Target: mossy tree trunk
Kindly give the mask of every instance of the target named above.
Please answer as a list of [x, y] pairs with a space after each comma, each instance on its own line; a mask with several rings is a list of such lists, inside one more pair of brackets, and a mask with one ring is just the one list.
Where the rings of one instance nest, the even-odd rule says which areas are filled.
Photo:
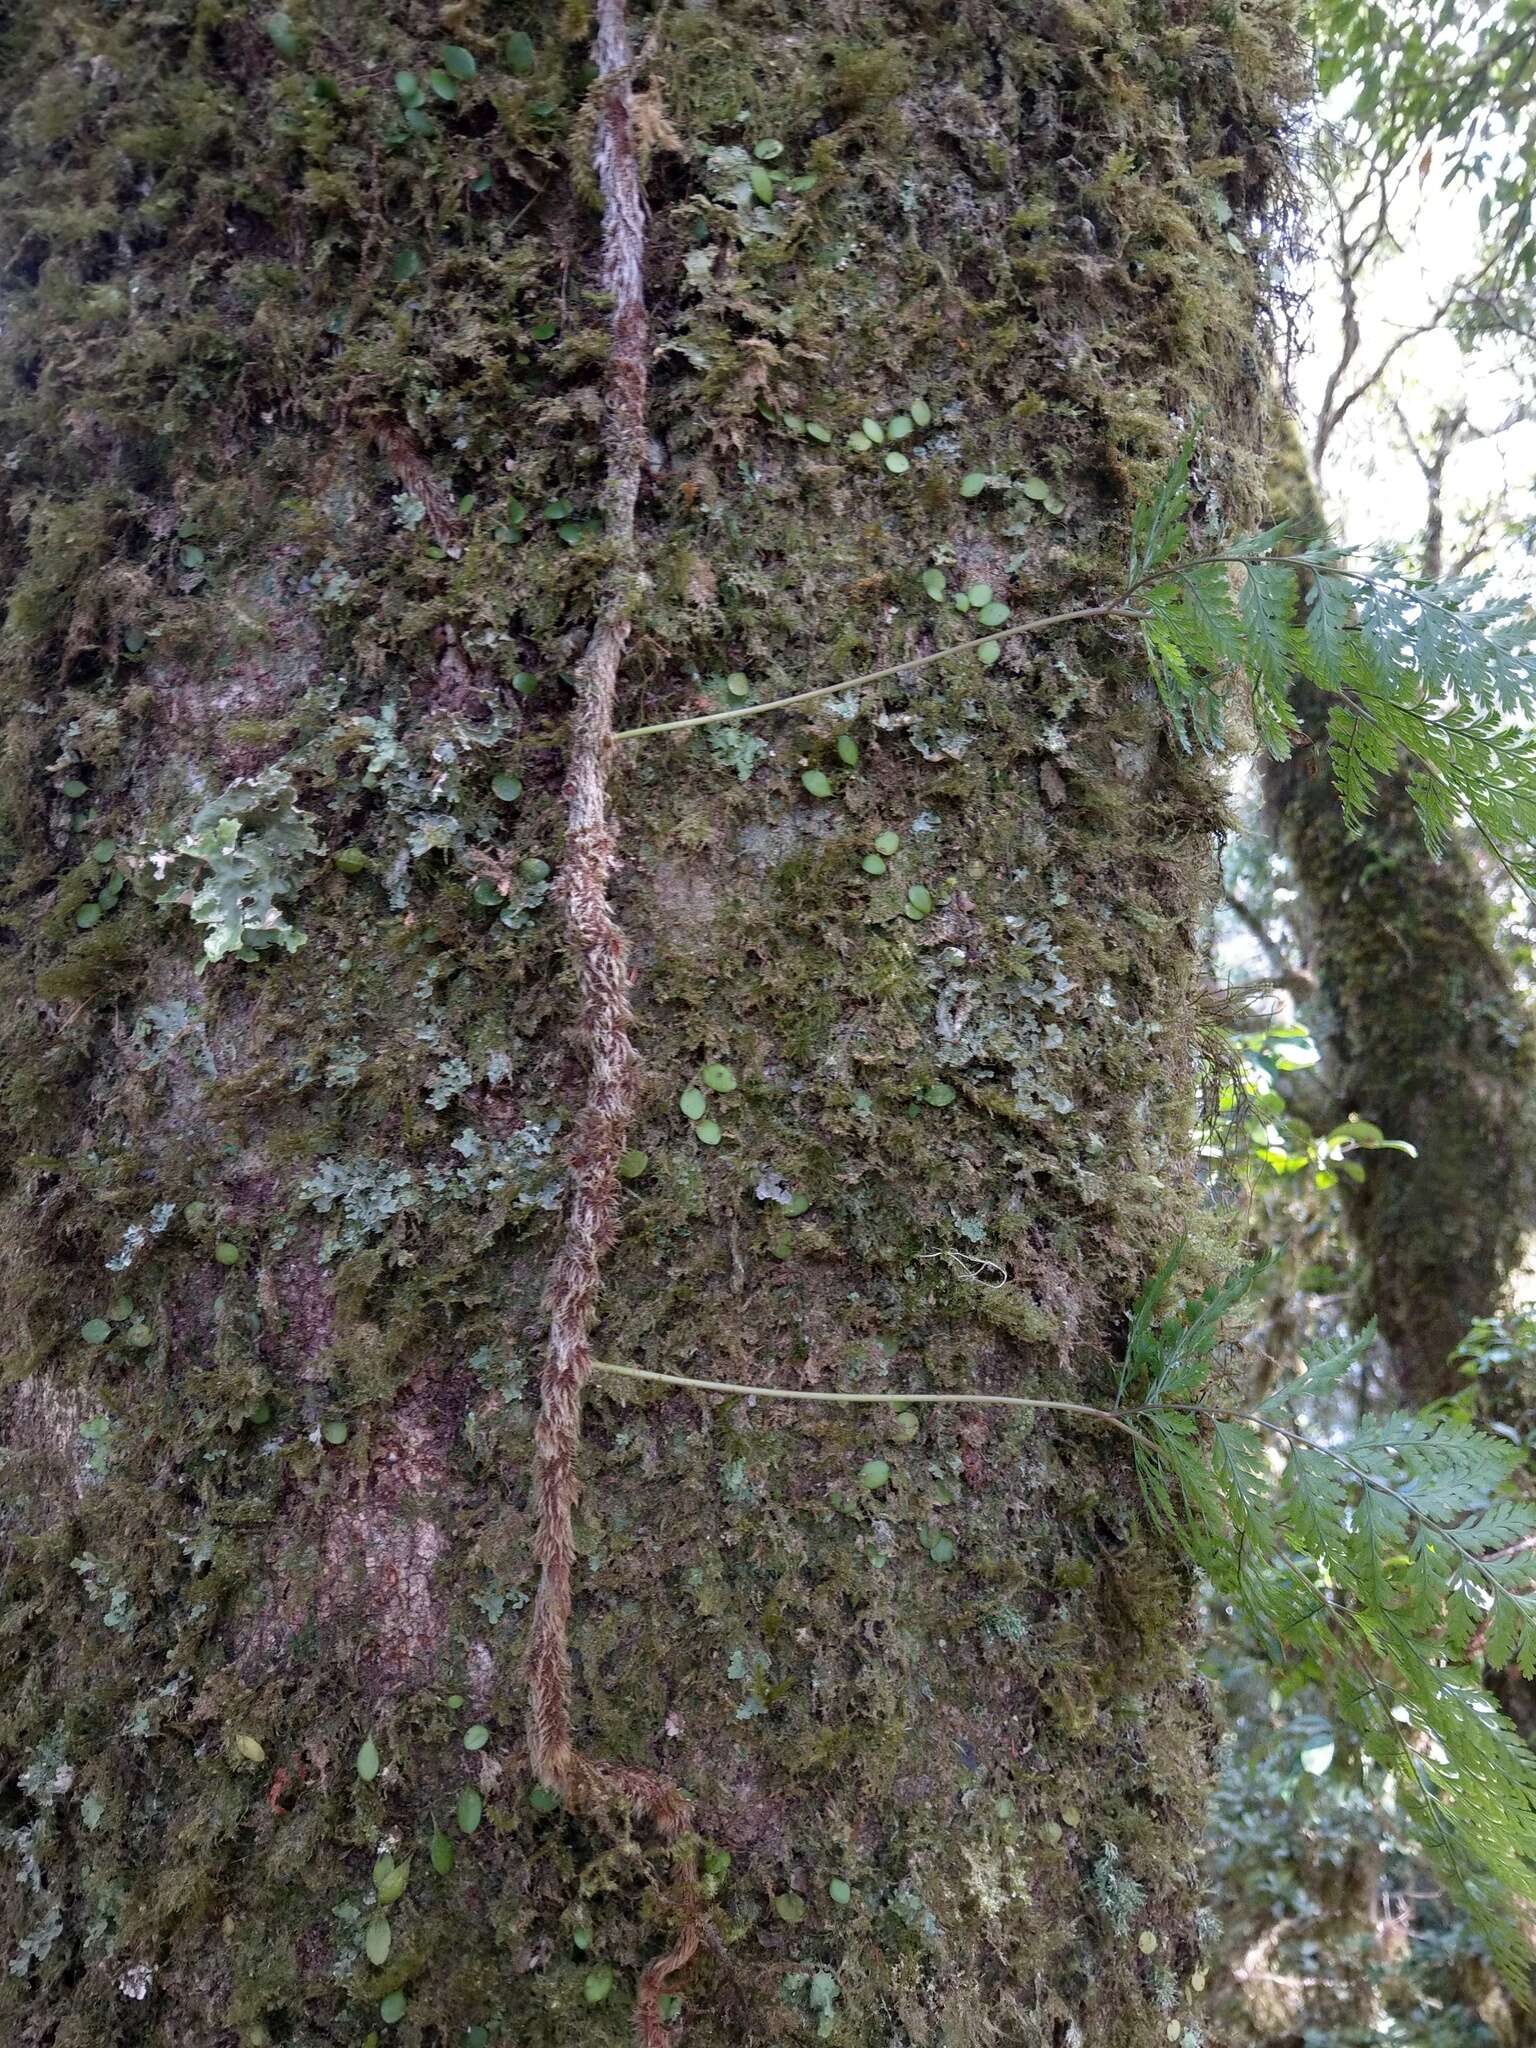
[[[1292, 863], [1306, 964], [1314, 978], [1331, 1111], [1340, 1120], [1352, 1112], [1416, 1147], [1416, 1158], [1385, 1152], [1368, 1161], [1365, 1182], [1345, 1189], [1346, 1209], [1364, 1267], [1363, 1295], [1386, 1340], [1399, 1397], [1412, 1406], [1437, 1398], [1459, 1385], [1450, 1355], [1475, 1318], [1493, 1313], [1536, 1217], [1536, 1038], [1497, 942], [1491, 896], [1473, 846], [1455, 838], [1440, 859], [1429, 854], [1404, 779], [1385, 780], [1368, 832], [1351, 839], [1326, 771], [1326, 707], [1315, 692], [1302, 691], [1297, 702], [1310, 743], [1262, 769], [1266, 811], [1273, 837]], [[1293, 441], [1271, 470], [1274, 511], [1320, 533], [1325, 520], [1298, 444]]]
[[[665, 1772], [695, 1799], [679, 1841], [568, 1811], [532, 1786], [523, 1750], [522, 1648], [535, 1568], [530, 1482], [547, 1272], [562, 1234], [565, 1142], [583, 1087], [573, 969], [557, 907], [570, 684], [611, 576], [601, 424], [610, 309], [601, 292], [588, 10], [341, 1], [270, 17], [217, 0], [22, 0], [4, 31], [3, 320], [7, 1207], [4, 1215], [3, 2032], [30, 2043], [620, 2042], [642, 1968], [702, 1918], [704, 1946], [671, 1985], [689, 2040], [1151, 2045], [1190, 2010], [1211, 1715], [1195, 1674], [1188, 1574], [1142, 1520], [1121, 1439], [974, 1410], [799, 1409], [596, 1378], [587, 1390], [573, 1636], [577, 1733], [590, 1756]], [[1191, 1219], [1191, 1056], [1219, 798], [1207, 770], [1169, 745], [1131, 638], [1083, 629], [916, 671], [894, 692], [620, 747], [609, 771], [643, 1080], [598, 1326], [600, 1355], [657, 1370], [816, 1388], [974, 1387], [1103, 1400], [1133, 1294]], [[711, 3], [633, 18], [653, 359], [621, 725], [778, 693], [932, 650], [965, 626], [920, 580], [930, 566], [1024, 615], [1097, 600], [1121, 571], [1130, 505], [1201, 410], [1210, 517], [1251, 518], [1259, 493], [1254, 262], [1290, 59], [1284, 16], [1201, 1]]]

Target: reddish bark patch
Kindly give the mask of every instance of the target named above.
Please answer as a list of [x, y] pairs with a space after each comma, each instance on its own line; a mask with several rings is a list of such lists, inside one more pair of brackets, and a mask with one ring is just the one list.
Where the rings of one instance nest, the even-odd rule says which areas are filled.
[[297, 1525], [273, 1571], [274, 1593], [250, 1640], [246, 1655], [262, 1662], [289, 1655], [302, 1631], [317, 1631], [326, 1661], [343, 1661], [378, 1692], [393, 1692], [421, 1682], [438, 1660], [447, 1634], [447, 1606], [438, 1582], [438, 1567], [450, 1544], [446, 1531], [463, 1493], [450, 1468], [456, 1409], [450, 1392], [424, 1372], [403, 1389], [396, 1409], [373, 1428], [365, 1468], [348, 1470], [333, 1490], [313, 1497], [297, 1511]]

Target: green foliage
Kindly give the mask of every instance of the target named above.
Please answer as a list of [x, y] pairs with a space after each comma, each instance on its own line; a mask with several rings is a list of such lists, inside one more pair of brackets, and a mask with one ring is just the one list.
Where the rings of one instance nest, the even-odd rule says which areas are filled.
[[1259, 1168], [1279, 1177], [1308, 1173], [1319, 1191], [1331, 1190], [1343, 1179], [1363, 1184], [1367, 1173], [1356, 1153], [1386, 1150], [1417, 1157], [1414, 1145], [1387, 1136], [1378, 1125], [1351, 1114], [1325, 1131], [1315, 1130], [1287, 1104], [1277, 1085], [1286, 1075], [1315, 1066], [1320, 1056], [1308, 1033], [1300, 1024], [1270, 1021], [1252, 1030], [1231, 1035], [1232, 1066], [1226, 1071], [1202, 1143], [1203, 1155], [1220, 1159], [1230, 1168]]
[[1318, 39], [1320, 88], [1354, 86], [1351, 114], [1386, 165], [1416, 158], [1426, 143], [1438, 143], [1447, 176], [1485, 184], [1480, 224], [1492, 233], [1516, 275], [1536, 277], [1536, 235], [1533, 231], [1533, 201], [1536, 197], [1536, 13], [1529, 0], [1394, 0], [1390, 8], [1375, 0], [1314, 0], [1312, 15]]
[[1407, 575], [1383, 554], [1367, 570], [1349, 565], [1347, 550], [1328, 544], [1294, 545], [1284, 525], [1201, 552], [1188, 551], [1193, 436], [1183, 446], [1155, 496], [1135, 510], [1127, 603], [1139, 615], [1159, 694], [1182, 744], [1220, 745], [1228, 679], [1235, 670], [1245, 675], [1258, 736], [1275, 758], [1285, 758], [1298, 727], [1292, 693], [1308, 684], [1329, 698], [1328, 749], [1333, 781], [1352, 831], [1364, 825], [1381, 781], [1406, 759], [1408, 785], [1427, 843], [1437, 853], [1456, 824], [1467, 820], [1528, 892], [1536, 890], [1536, 740], [1523, 717], [1536, 692], [1536, 618], [1524, 605], [1494, 596], [1481, 575], [1436, 584]]
[[1173, 1312], [1162, 1314], [1179, 1255], [1163, 1266], [1135, 1310], [1121, 1375], [1120, 1412], [1136, 1425], [1138, 1470], [1149, 1507], [1207, 1574], [1218, 1597], [1244, 1615], [1273, 1664], [1317, 1680], [1340, 1724], [1371, 1760], [1393, 1774], [1398, 1802], [1417, 1824], [1427, 1853], [1512, 1984], [1523, 1987], [1530, 1962], [1519, 1909], [1536, 1897], [1536, 1760], [1479, 1680], [1483, 1667], [1536, 1673], [1536, 1595], [1531, 1586], [1536, 1507], [1509, 1491], [1521, 1450], [1448, 1412], [1369, 1418], [1349, 1437], [1323, 1441], [1296, 1424], [1297, 1405], [1314, 1401], [1355, 1365], [1373, 1330], [1332, 1346], [1250, 1413], [1224, 1406], [1220, 1384], [1222, 1323], [1265, 1269], [1248, 1267]]
[[[1476, 1987], [1487, 1984], [1482, 1945], [1425, 1869], [1405, 1817], [1392, 1803], [1393, 1777], [1339, 1737], [1316, 1685], [1253, 1654], [1246, 1632], [1218, 1619], [1213, 1661], [1230, 1736], [1212, 1806], [1206, 1864], [1220, 1921], [1222, 1956], [1263, 1955], [1266, 1985], [1286, 1986], [1283, 2027], [1274, 2006], [1256, 1996], [1252, 1976], [1222, 1972], [1206, 2010], [1209, 2038], [1236, 2047], [1284, 2038], [1306, 2041], [1306, 2048], [1364, 2048], [1365, 2042], [1410, 2041], [1414, 2048], [1494, 2048], [1494, 2036], [1479, 2018]], [[1413, 1902], [1385, 1915], [1382, 1900]]]

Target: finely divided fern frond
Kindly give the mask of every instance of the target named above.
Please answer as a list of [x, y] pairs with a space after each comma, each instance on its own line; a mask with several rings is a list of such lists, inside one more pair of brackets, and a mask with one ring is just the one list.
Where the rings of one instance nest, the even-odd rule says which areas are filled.
[[1458, 823], [1469, 823], [1527, 891], [1536, 893], [1536, 734], [1525, 721], [1536, 698], [1536, 613], [1494, 593], [1483, 575], [1433, 583], [1408, 575], [1386, 554], [1359, 565], [1339, 546], [1304, 543], [1286, 526], [1226, 541], [1219, 549], [1188, 552], [1192, 441], [1185, 442], [1158, 491], [1134, 516], [1126, 606], [1139, 617], [1154, 680], [1181, 745], [1219, 746], [1225, 693], [1234, 672], [1245, 676], [1257, 734], [1277, 759], [1288, 754], [1298, 727], [1292, 692], [1301, 678], [1330, 699], [1327, 744], [1332, 777], [1350, 827], [1358, 830], [1371, 812], [1382, 778], [1401, 768], [1432, 851]]
[[1527, 1677], [1536, 1672], [1536, 1506], [1508, 1490], [1522, 1454], [1507, 1442], [1449, 1414], [1395, 1415], [1365, 1421], [1351, 1437], [1323, 1440], [1296, 1419], [1355, 1363], [1373, 1335], [1369, 1329], [1311, 1360], [1307, 1372], [1250, 1412], [1225, 1405], [1220, 1377], [1222, 1320], [1264, 1269], [1255, 1266], [1164, 1315], [1178, 1255], [1155, 1278], [1133, 1316], [1120, 1382], [1119, 1412], [1136, 1426], [1138, 1467], [1148, 1506], [1207, 1575], [1218, 1596], [1244, 1611], [1274, 1661], [1310, 1668], [1364, 1753], [1393, 1774], [1400, 1798], [1413, 1812], [1426, 1853], [1481, 1932], [1511, 1987], [1524, 1989], [1531, 1959], [1528, 1920], [1536, 1904], [1536, 1759], [1480, 1683], [1480, 1672], [1517, 1663]]

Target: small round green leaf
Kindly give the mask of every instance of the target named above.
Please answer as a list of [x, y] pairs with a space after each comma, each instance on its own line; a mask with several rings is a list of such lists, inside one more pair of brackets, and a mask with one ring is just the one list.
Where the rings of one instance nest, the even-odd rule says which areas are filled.
[[349, 1433], [348, 1424], [343, 1419], [333, 1418], [323, 1422], [321, 1432], [324, 1441], [332, 1445], [341, 1445], [347, 1441]]
[[891, 474], [903, 474], [908, 472], [911, 466], [907, 457], [897, 451], [889, 451], [884, 458], [884, 465]]
[[864, 416], [860, 423], [860, 430], [872, 445], [882, 445], [885, 439], [885, 432], [881, 424], [871, 416]]
[[386, 1906], [394, 1903], [404, 1894], [409, 1880], [409, 1858], [397, 1864], [392, 1862], [389, 1868], [375, 1876], [375, 1891], [380, 1904]]
[[259, 1764], [265, 1760], [266, 1752], [259, 1740], [247, 1733], [242, 1733], [235, 1735], [235, 1746], [239, 1755], [246, 1761]]
[[774, 1901], [774, 1910], [778, 1917], [788, 1925], [797, 1925], [804, 1920], [807, 1910], [807, 1903], [803, 1897], [793, 1892], [787, 1892], [776, 1897]]
[[775, 138], [765, 138], [754, 145], [753, 154], [759, 160], [769, 162], [776, 160], [784, 154], [784, 144]]
[[415, 278], [421, 271], [421, 260], [419, 254], [413, 249], [405, 248], [396, 252], [392, 264], [392, 275], [397, 282], [405, 282]]
[[370, 1962], [376, 1967], [382, 1967], [388, 1958], [392, 1943], [392, 1936], [389, 1921], [381, 1912], [370, 1917], [365, 1934], [365, 1951]]
[[717, 1093], [729, 1093], [735, 1091], [738, 1085], [736, 1077], [732, 1069], [723, 1063], [713, 1062], [703, 1068], [701, 1078], [707, 1088]]
[[475, 78], [477, 71], [477, 62], [472, 53], [464, 47], [453, 44], [444, 44], [439, 52], [443, 69], [458, 81], [465, 81]]
[[804, 772], [801, 777], [802, 786], [813, 796], [822, 799], [831, 797], [833, 793], [833, 786], [825, 773], [818, 769], [812, 769]]
[[772, 203], [774, 198], [774, 187], [772, 178], [769, 172], [759, 164], [753, 164], [749, 172], [749, 181], [753, 192], [760, 203], [767, 205]]
[[909, 437], [913, 430], [913, 420], [908, 414], [898, 414], [888, 423], [886, 431], [889, 439], [894, 441]]
[[868, 438], [861, 432], [856, 431], [848, 437], [847, 446], [851, 452], [861, 454], [869, 451], [872, 444]]
[[983, 665], [989, 667], [995, 664], [1000, 656], [1001, 650], [1000, 643], [995, 639], [989, 639], [981, 643], [977, 650], [978, 658]]
[[891, 1476], [891, 1469], [887, 1461], [881, 1458], [872, 1458], [861, 1466], [859, 1477], [861, 1486], [868, 1491], [878, 1491], [887, 1485]]
[[590, 2004], [599, 2004], [608, 1998], [613, 1988], [614, 1974], [611, 1966], [604, 1964], [595, 1968], [586, 1975], [583, 1985], [584, 1999]]
[[406, 1997], [403, 1991], [397, 1990], [390, 1993], [381, 2001], [379, 2009], [380, 2017], [386, 2024], [392, 2025], [396, 2023], [404, 2016], [407, 2005]]
[[962, 479], [960, 489], [963, 498], [974, 498], [987, 488], [990, 479], [986, 472], [969, 472]]
[[472, 1752], [484, 1749], [490, 1740], [490, 1729], [484, 1724], [477, 1723], [471, 1726], [464, 1734], [463, 1745], [465, 1749]]
[[86, 794], [86, 784], [76, 778], [72, 778], [61, 784], [61, 793], [69, 799], [78, 799]]
[[470, 1835], [478, 1828], [483, 1814], [483, 1800], [479, 1791], [472, 1786], [463, 1789], [456, 1806], [456, 1820], [463, 1834]]
[[300, 50], [300, 43], [291, 18], [284, 12], [275, 12], [267, 16], [263, 25], [270, 41], [279, 54], [288, 59], [298, 57]]
[[435, 1823], [429, 1851], [433, 1869], [440, 1875], [448, 1875], [454, 1867], [455, 1854], [453, 1842]]
[[554, 1812], [560, 1804], [559, 1795], [548, 1786], [537, 1783], [530, 1789], [529, 1802], [534, 1811], [541, 1813]]
[[952, 1085], [941, 1081], [936, 1081], [927, 1085], [923, 1091], [923, 1100], [933, 1106], [946, 1107], [956, 1099], [956, 1092]]
[[910, 886], [907, 891], [906, 898], [907, 907], [915, 915], [920, 917], [928, 914], [933, 909], [933, 897], [925, 885], [918, 883]]
[[930, 407], [925, 399], [918, 397], [910, 400], [909, 409], [911, 417], [917, 427], [924, 428], [931, 424], [932, 415]]
[[96, 844], [92, 849], [92, 858], [98, 863], [104, 865], [110, 864], [115, 857], [117, 849], [116, 842], [111, 839], [104, 839]]
[[844, 1907], [850, 1903], [852, 1895], [851, 1887], [846, 1879], [840, 1877], [830, 1880], [828, 1887], [828, 1893], [833, 1902]]
[[81, 1326], [80, 1335], [85, 1342], [92, 1345], [100, 1345], [109, 1341], [112, 1335], [111, 1324], [105, 1319], [98, 1316], [87, 1321]]
[[900, 844], [899, 837], [894, 831], [886, 830], [876, 836], [874, 843], [876, 850], [889, 857], [897, 854]]
[[515, 802], [522, 794], [523, 786], [520, 780], [510, 773], [503, 772], [497, 774], [492, 780], [492, 789], [497, 798], [505, 802]]
[[1010, 615], [1010, 609], [1007, 604], [997, 600], [993, 600], [982, 607], [979, 614], [979, 623], [986, 627], [1000, 627]]
[[226, 1266], [233, 1266], [239, 1263], [241, 1258], [240, 1247], [227, 1239], [215, 1243], [213, 1255], [217, 1263]]
[[945, 1564], [953, 1561], [957, 1554], [957, 1548], [953, 1540], [946, 1535], [940, 1535], [929, 1545], [928, 1554], [934, 1563]]
[[99, 922], [103, 913], [100, 905], [94, 902], [87, 902], [79, 907], [75, 914], [75, 924], [82, 929], [89, 929]]
[[860, 751], [857, 743], [850, 734], [845, 733], [838, 736], [836, 743], [836, 751], [841, 761], [847, 766], [856, 766], [860, 758]]
[[680, 1097], [679, 1106], [684, 1116], [695, 1123], [706, 1115], [708, 1108], [707, 1097], [701, 1089], [696, 1086], [690, 1086]]
[[925, 592], [935, 601], [941, 600], [946, 591], [946, 579], [943, 572], [936, 567], [930, 567], [922, 573], [921, 581]]
[[715, 1120], [707, 1118], [696, 1123], [693, 1128], [696, 1139], [702, 1144], [712, 1147], [718, 1145], [721, 1141], [722, 1133], [720, 1125]]
[[535, 46], [526, 32], [520, 30], [509, 33], [503, 40], [502, 55], [509, 69], [518, 74], [525, 74], [532, 70], [535, 60]]
[[863, 857], [861, 864], [863, 871], [873, 876], [884, 874], [887, 870], [887, 864], [885, 860], [879, 853], [872, 852]]
[[824, 445], [830, 444], [833, 438], [832, 431], [819, 422], [808, 422], [805, 431], [809, 437]]
[[648, 1154], [641, 1150], [630, 1149], [623, 1153], [617, 1162], [616, 1170], [620, 1178], [630, 1181], [639, 1177], [645, 1172], [648, 1163]]
[[377, 1777], [380, 1767], [379, 1753], [373, 1740], [370, 1736], [364, 1740], [357, 1752], [355, 1763], [357, 1775], [363, 1782], [371, 1782]]

